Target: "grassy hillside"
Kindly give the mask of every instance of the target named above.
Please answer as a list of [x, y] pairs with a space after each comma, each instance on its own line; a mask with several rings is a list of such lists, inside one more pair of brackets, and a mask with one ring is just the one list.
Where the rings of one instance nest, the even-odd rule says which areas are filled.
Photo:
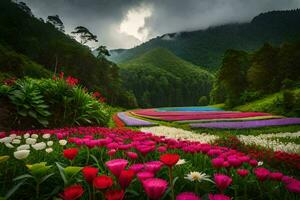
[[[64, 71], [66, 75], [70, 75], [79, 79], [81, 84], [90, 89], [100, 91], [106, 98], [109, 103], [122, 106], [127, 106], [128, 102], [127, 93], [122, 89], [120, 79], [118, 72], [118, 67], [113, 63], [104, 59], [98, 59], [93, 55], [88, 47], [80, 44], [69, 36], [58, 30], [51, 23], [46, 23], [43, 19], [39, 19], [32, 15], [30, 12], [20, 8], [19, 4], [14, 3], [10, 0], [0, 0], [0, 38], [1, 52], [0, 63], [6, 62], [11, 64], [15, 68], [20, 67], [19, 63], [18, 53], [21, 57], [25, 56], [29, 59], [42, 66], [47, 70], [53, 73], [57, 67], [57, 72]], [[0, 71], [13, 74], [8, 65], [2, 65]], [[15, 56], [7, 55], [6, 50], [2, 51], [3, 47], [14, 51]], [[24, 75], [28, 75], [28, 71], [23, 69]], [[38, 65], [31, 64], [32, 68], [36, 68]], [[34, 71], [40, 71], [38, 69]]]
[[166, 49], [158, 48], [150, 51], [140, 56], [121, 65], [121, 75], [125, 85], [128, 90], [132, 90], [136, 97], [139, 105], [143, 107], [162, 106], [166, 106], [197, 105], [198, 101], [201, 96], [208, 96], [211, 86], [212, 75], [198, 66], [194, 65], [179, 58]]
[[167, 34], [153, 39], [134, 48], [126, 50], [111, 51], [112, 55], [110, 59], [119, 63], [125, 62], [142, 54], [154, 48], [161, 47], [166, 48], [179, 57], [183, 59], [198, 65], [207, 67], [210, 70], [216, 70], [220, 65], [224, 52], [228, 49], [232, 49], [252, 51], [260, 47], [266, 42], [277, 45], [285, 41], [291, 41], [300, 37], [300, 27], [298, 23], [300, 19], [300, 9], [296, 10], [288, 11], [275, 11], [261, 14], [248, 23], [236, 24], [231, 24], [213, 27], [203, 30], [187, 32]]
[[[293, 106], [293, 104], [297, 103], [298, 99], [300, 95], [300, 89], [298, 88], [299, 89], [294, 89], [290, 91], [293, 94], [294, 98], [293, 102], [285, 102], [287, 97], [285, 95], [283, 91], [278, 92], [255, 101], [253, 101], [243, 105], [235, 107], [234, 110], [245, 111], [252, 111], [267, 112], [277, 114], [283, 114], [287, 116], [299, 116], [299, 113], [291, 108], [290, 109], [294, 112], [290, 112], [285, 108], [285, 104], [289, 104], [289, 106]], [[297, 106], [299, 105], [294, 105]]]

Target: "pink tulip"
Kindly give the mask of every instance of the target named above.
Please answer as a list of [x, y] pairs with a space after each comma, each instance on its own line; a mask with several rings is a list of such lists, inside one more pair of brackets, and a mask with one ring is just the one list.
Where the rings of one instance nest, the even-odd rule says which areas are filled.
[[211, 160], [212, 164], [214, 168], [222, 168], [223, 167], [224, 159], [222, 158], [215, 158]]
[[221, 194], [209, 194], [209, 200], [230, 200], [231, 198], [225, 195]]
[[146, 162], [144, 166], [145, 171], [147, 171], [151, 172], [155, 174], [156, 173], [160, 170], [163, 165], [163, 163], [159, 161], [149, 161], [151, 162]]
[[232, 179], [230, 177], [223, 174], [215, 174], [214, 176], [214, 180], [216, 184], [216, 185], [221, 192], [225, 190], [232, 182]]
[[129, 169], [135, 171], [133, 172], [137, 173], [144, 169], [144, 164], [136, 163], [138, 164], [134, 164], [129, 167]]
[[167, 181], [163, 180], [164, 179], [155, 178], [151, 178], [143, 181], [143, 186], [146, 193], [149, 198], [149, 199], [154, 200], [159, 200], [163, 195], [168, 185]]
[[282, 173], [278, 172], [274, 172], [269, 174], [269, 178], [272, 180], [280, 181], [282, 179], [283, 175]]
[[111, 160], [105, 163], [105, 164], [111, 172], [113, 174], [118, 178], [122, 170], [124, 170], [128, 163], [128, 161], [124, 159], [114, 159], [116, 160]]
[[259, 181], [265, 181], [268, 177], [270, 173], [269, 170], [268, 170], [264, 168], [256, 168], [254, 171], [254, 172], [256, 176]]
[[158, 152], [163, 153], [167, 151], [167, 148], [165, 146], [161, 146], [157, 148], [157, 150]]
[[300, 194], [300, 181], [294, 180], [296, 181], [293, 181], [287, 184], [286, 187], [286, 188], [289, 192], [298, 193]]
[[176, 200], [201, 200], [200, 197], [198, 197], [195, 193], [191, 192], [184, 192], [180, 193], [180, 194], [176, 196]]
[[116, 154], [116, 150], [114, 149], [112, 149], [108, 151], [107, 154], [112, 157], [113, 156]]
[[229, 156], [227, 159], [230, 165], [234, 167], [240, 167], [242, 163], [241, 159], [240, 161], [236, 156]]
[[138, 172], [137, 174], [137, 178], [138, 178], [140, 182], [142, 182], [147, 179], [152, 178], [155, 176], [154, 173], [150, 172]]

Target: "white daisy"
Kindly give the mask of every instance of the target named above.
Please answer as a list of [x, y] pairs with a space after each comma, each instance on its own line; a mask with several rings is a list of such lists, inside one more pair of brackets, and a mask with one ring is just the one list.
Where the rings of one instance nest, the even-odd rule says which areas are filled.
[[200, 182], [205, 181], [213, 182], [210, 178], [210, 176], [205, 173], [197, 172], [193, 171], [195, 172], [191, 172], [184, 177], [184, 178], [193, 182], [196, 181]]

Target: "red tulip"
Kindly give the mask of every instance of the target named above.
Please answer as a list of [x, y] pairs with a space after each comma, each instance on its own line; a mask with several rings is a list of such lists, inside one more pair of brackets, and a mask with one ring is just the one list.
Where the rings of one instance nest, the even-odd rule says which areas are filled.
[[88, 167], [84, 167], [82, 170], [83, 175], [86, 181], [91, 184], [93, 181], [93, 180], [97, 175], [99, 171], [97, 168], [93, 167], [86, 166]]
[[228, 176], [221, 174], [215, 174], [214, 176], [214, 180], [216, 184], [216, 186], [220, 189], [218, 190], [223, 191], [232, 183], [232, 179]]
[[83, 187], [80, 185], [72, 185], [72, 186], [65, 188], [62, 194], [60, 194], [60, 195], [63, 200], [75, 200], [79, 198], [83, 195], [84, 191]]
[[160, 161], [161, 161], [166, 165], [169, 167], [171, 167], [175, 165], [178, 161], [180, 158], [181, 157], [177, 154], [165, 154], [160, 156]]
[[238, 174], [242, 177], [244, 177], [248, 175], [249, 173], [249, 171], [245, 169], [238, 169], [237, 171], [237, 175]]
[[129, 185], [134, 177], [135, 173], [133, 170], [122, 170], [118, 179], [120, 185], [122, 189], [126, 189]]
[[73, 160], [77, 155], [79, 150], [76, 148], [68, 148], [70, 149], [65, 149], [63, 152], [64, 157], [70, 160]]
[[126, 154], [130, 159], [134, 160], [138, 158], [138, 154], [134, 152], [126, 152]]
[[254, 171], [254, 172], [256, 176], [259, 181], [263, 181], [267, 179], [270, 173], [269, 170], [268, 170], [264, 168], [256, 168]]
[[95, 178], [94, 177], [93, 183], [94, 187], [98, 189], [106, 189], [112, 186], [113, 184], [113, 179], [111, 177], [104, 175], [100, 175], [102, 176], [99, 176]]
[[108, 200], [122, 200], [124, 197], [124, 191], [122, 190], [110, 190], [106, 192], [105, 193], [105, 199]]

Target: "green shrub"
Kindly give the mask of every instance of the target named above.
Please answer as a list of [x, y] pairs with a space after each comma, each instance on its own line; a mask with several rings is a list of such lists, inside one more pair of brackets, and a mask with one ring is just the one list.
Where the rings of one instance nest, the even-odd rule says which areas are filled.
[[0, 96], [7, 96], [16, 109], [15, 111], [12, 110], [18, 120], [18, 124], [12, 124], [12, 126], [19, 126], [22, 128], [29, 128], [28, 126], [34, 125], [36, 127], [42, 126], [53, 127], [57, 127], [81, 125], [93, 125], [106, 126], [110, 118], [110, 108], [96, 99], [88, 92], [80, 86], [70, 86], [65, 80], [39, 79], [26, 78], [17, 81], [14, 85], [10, 86], [2, 85], [0, 88]]
[[198, 102], [199, 106], [207, 106], [208, 104], [208, 98], [206, 96], [202, 96], [202, 98], [201, 96]]

